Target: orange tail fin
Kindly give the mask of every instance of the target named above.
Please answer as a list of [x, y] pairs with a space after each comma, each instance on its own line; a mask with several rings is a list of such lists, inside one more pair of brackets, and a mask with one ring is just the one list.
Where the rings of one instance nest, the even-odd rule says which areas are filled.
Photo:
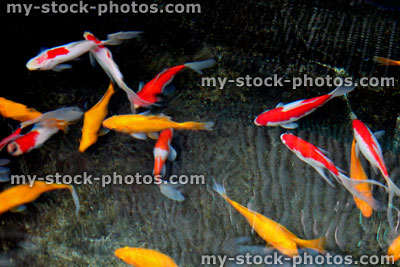
[[211, 131], [214, 124], [213, 122], [202, 123], [194, 122], [185, 122], [179, 124], [180, 128], [179, 126], [180, 129], [193, 130], [206, 130]]
[[373, 60], [379, 64], [382, 65], [391, 66], [400, 65], [400, 61], [397, 61], [382, 57], [374, 57]]
[[310, 240], [299, 239], [299, 238], [294, 239], [294, 240], [299, 246], [311, 249], [316, 251], [320, 253], [325, 253], [325, 249], [324, 249], [326, 241], [326, 237], [324, 236], [321, 237], [316, 239]]

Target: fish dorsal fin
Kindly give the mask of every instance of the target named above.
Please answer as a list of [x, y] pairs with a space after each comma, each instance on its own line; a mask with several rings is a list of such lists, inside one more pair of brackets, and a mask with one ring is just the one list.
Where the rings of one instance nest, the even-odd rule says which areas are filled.
[[138, 90], [137, 93], [141, 91], [142, 90], [144, 86], [144, 82], [142, 81], [140, 81], [138, 86]]
[[156, 77], [157, 78], [153, 81], [155, 82], [165, 73], [169, 70], [168, 68], [164, 68]]
[[283, 112], [289, 111], [293, 109], [297, 108], [303, 104], [301, 103], [305, 100], [303, 99], [301, 100], [300, 100], [284, 105], [282, 111]]
[[283, 102], [279, 102], [276, 106], [277, 107], [275, 108], [284, 107], [285, 104]]
[[155, 115], [150, 115], [148, 116], [150, 120], [151, 119], [158, 120], [171, 121], [171, 117], [168, 116], [162, 113], [161, 114]]
[[91, 53], [89, 53], [90, 62], [93, 67], [95, 67], [97, 62], [96, 61], [96, 60], [93, 54]]
[[383, 130], [375, 132], [374, 131], [374, 136], [378, 139], [382, 138], [385, 133], [385, 131]]

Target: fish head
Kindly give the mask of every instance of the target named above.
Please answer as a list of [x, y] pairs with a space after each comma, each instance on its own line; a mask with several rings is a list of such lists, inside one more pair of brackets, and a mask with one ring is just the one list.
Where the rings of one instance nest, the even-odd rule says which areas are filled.
[[12, 142], [11, 142], [7, 145], [7, 149], [8, 153], [12, 155], [13, 156], [18, 156], [23, 154], [23, 152], [18, 143], [14, 141]]
[[257, 126], [265, 126], [269, 123], [268, 122], [267, 120], [266, 122], [262, 115], [264, 114], [261, 114], [255, 118], [254, 123]]
[[49, 70], [56, 66], [57, 64], [57, 62], [53, 59], [49, 59], [47, 56], [47, 54], [42, 54], [29, 60], [26, 65], [27, 69], [31, 71], [45, 70]]

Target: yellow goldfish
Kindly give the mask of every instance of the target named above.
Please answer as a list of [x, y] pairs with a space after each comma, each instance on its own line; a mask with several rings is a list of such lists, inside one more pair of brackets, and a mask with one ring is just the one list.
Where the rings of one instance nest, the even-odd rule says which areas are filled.
[[394, 261], [398, 261], [396, 260], [400, 259], [400, 236], [398, 236], [392, 243], [388, 249], [387, 255], [390, 256], [394, 256]]
[[[350, 178], [357, 180], [366, 180], [368, 179], [361, 164], [360, 160], [356, 152], [356, 142], [355, 137], [353, 140], [351, 152]], [[359, 183], [353, 187], [368, 199], [370, 199], [371, 203], [376, 202], [372, 195], [371, 186], [367, 183]], [[365, 217], [369, 218], [372, 214], [372, 207], [366, 202], [354, 196], [353, 197], [356, 205], [360, 210]]]
[[213, 189], [225, 199], [230, 204], [247, 219], [248, 222], [262, 239], [282, 253], [290, 257], [298, 255], [298, 250], [297, 246], [305, 247], [316, 251], [320, 253], [324, 253], [325, 238], [324, 236], [320, 238], [312, 240], [306, 240], [300, 239], [282, 225], [258, 213], [248, 209], [236, 202], [228, 198], [226, 194], [225, 188], [221, 185], [214, 182]]
[[33, 201], [39, 197], [42, 193], [54, 190], [61, 189], [67, 189], [71, 191], [76, 208], [76, 213], [80, 212], [79, 211], [79, 201], [73, 186], [69, 185], [61, 184], [48, 184], [42, 181], [35, 181], [32, 186], [27, 184], [19, 185], [12, 187], [0, 193], [0, 214], [4, 213], [17, 207], [22, 205]]
[[110, 129], [129, 134], [158, 132], [166, 129], [171, 128], [179, 130], [212, 130], [214, 123], [210, 122], [205, 123], [191, 122], [186, 122], [180, 123], [172, 121], [170, 117], [163, 115], [149, 115], [131, 114], [126, 115], [119, 115], [113, 116], [103, 121], [103, 126]]
[[119, 258], [128, 264], [137, 267], [178, 267], [178, 265], [168, 256], [164, 254], [157, 251], [148, 249], [140, 248], [125, 247], [115, 250], [115, 256]]
[[29, 108], [25, 105], [8, 100], [2, 97], [0, 97], [0, 115], [6, 118], [8, 118], [22, 122], [27, 121], [34, 119], [35, 119], [41, 115], [43, 114], [39, 112], [32, 108]]
[[82, 131], [82, 137], [80, 142], [79, 151], [83, 152], [97, 141], [102, 122], [107, 115], [107, 108], [111, 97], [114, 93], [114, 87], [112, 82], [111, 82], [107, 91], [97, 104], [92, 107], [91, 109], [84, 113], [84, 121]]
[[382, 57], [377, 57], [376, 55], [373, 59], [373, 60], [381, 65], [391, 66], [400, 65], [400, 61], [398, 61]]

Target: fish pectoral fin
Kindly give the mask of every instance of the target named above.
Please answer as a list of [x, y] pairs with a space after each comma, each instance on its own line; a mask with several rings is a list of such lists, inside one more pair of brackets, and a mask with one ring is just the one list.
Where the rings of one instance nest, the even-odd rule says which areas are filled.
[[60, 64], [52, 68], [53, 71], [60, 72], [66, 69], [71, 69], [72, 67], [72, 65], [68, 64]]
[[170, 84], [164, 87], [162, 91], [163, 94], [169, 96], [167, 95], [172, 95], [176, 90], [176, 86], [172, 83], [170, 83]]
[[162, 194], [170, 199], [180, 202], [185, 200], [185, 198], [180, 191], [169, 184], [160, 184], [159, 187], [160, 187], [160, 191]]
[[10, 181], [11, 177], [11, 173], [9, 168], [7, 167], [5, 167], [1, 166], [0, 169], [0, 182], [6, 182]]
[[174, 161], [176, 159], [177, 155], [177, 153], [175, 149], [170, 145], [169, 148], [168, 160], [170, 161]]
[[380, 131], [374, 132], [374, 136], [378, 139], [382, 138], [384, 136], [385, 132], [386, 131], [382, 130]]
[[293, 241], [295, 241], [297, 245], [298, 245], [301, 247], [308, 248], [316, 251], [320, 253], [325, 253], [325, 249], [324, 249], [326, 242], [326, 237], [324, 236], [321, 237], [316, 239], [310, 240], [306, 240], [298, 238], [294, 238]]
[[109, 133], [110, 131], [110, 129], [103, 127], [99, 130], [98, 135], [99, 136], [103, 136]]
[[150, 139], [157, 140], [159, 136], [158, 132], [150, 132], [148, 133], [147, 134], [147, 135]]
[[10, 210], [12, 212], [17, 213], [22, 212], [26, 209], [26, 205], [22, 205], [15, 207]]
[[92, 66], [92, 67], [96, 67], [96, 63], [97, 63], [95, 58], [93, 54], [91, 53], [89, 53], [90, 62]]
[[283, 127], [281, 128], [290, 129], [295, 129], [299, 126], [298, 123], [290, 122], [292, 123], [287, 123], [279, 126]]
[[144, 85], [145, 85], [143, 81], [140, 81], [138, 85], [138, 89], [137, 93], [138, 93], [143, 89]]
[[147, 137], [146, 133], [134, 133], [130, 134], [133, 138], [141, 140], [146, 140], [147, 138]]
[[163, 176], [164, 178], [166, 171], [166, 165], [165, 164], [162, 166], [161, 173], [160, 172], [161, 176]]
[[330, 186], [335, 187], [335, 186], [326, 175], [324, 172], [324, 169], [323, 169], [319, 167], [313, 166], [313, 167], [322, 177]]

